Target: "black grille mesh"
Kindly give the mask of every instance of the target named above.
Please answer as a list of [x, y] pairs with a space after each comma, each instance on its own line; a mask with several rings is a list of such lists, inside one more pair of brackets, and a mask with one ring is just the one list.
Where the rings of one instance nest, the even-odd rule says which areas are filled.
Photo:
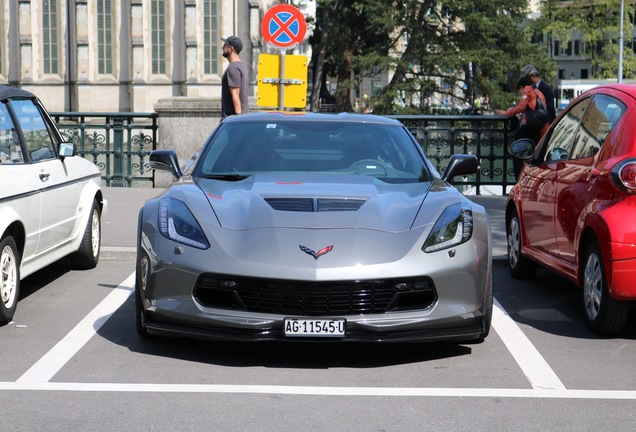
[[379, 314], [390, 310], [423, 309], [431, 306], [436, 299], [436, 293], [429, 279], [378, 280], [321, 282], [310, 283], [282, 280], [250, 278], [240, 278], [229, 276], [207, 274], [201, 276], [195, 289], [194, 296], [204, 306], [236, 309], [252, 312], [299, 316], [312, 316], [370, 314]]

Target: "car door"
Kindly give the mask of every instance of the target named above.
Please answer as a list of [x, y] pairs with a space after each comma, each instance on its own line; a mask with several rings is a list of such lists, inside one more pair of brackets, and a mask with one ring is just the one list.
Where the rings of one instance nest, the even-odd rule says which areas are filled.
[[76, 222], [81, 189], [76, 173], [71, 164], [64, 164], [63, 160], [57, 156], [57, 145], [60, 140], [49, 120], [33, 100], [24, 99], [22, 100], [13, 100], [9, 103], [15, 114], [24, 141], [26, 153], [25, 157], [31, 164], [32, 168], [31, 173], [35, 178], [41, 194], [40, 231], [36, 252], [40, 253], [71, 239]]
[[593, 204], [596, 190], [595, 162], [597, 153], [606, 142], [611, 140], [611, 133], [617, 123], [626, 111], [626, 107], [621, 101], [608, 95], [596, 94], [587, 108], [576, 135], [573, 149], [567, 160], [560, 164], [557, 186], [557, 193], [555, 219], [555, 230], [559, 253], [559, 257], [568, 262], [575, 264], [576, 259], [575, 250], [575, 237], [580, 215], [586, 207]]
[[568, 109], [566, 113], [559, 118], [558, 122], [542, 142], [537, 159], [530, 165], [524, 167], [524, 175], [520, 180], [520, 191], [523, 204], [521, 211], [526, 235], [530, 246], [536, 249], [554, 256], [558, 256], [555, 226], [555, 218], [556, 200], [558, 189], [558, 179], [565, 159], [573, 147], [575, 135], [578, 129], [580, 121], [589, 102], [588, 97]]
[[22, 259], [28, 260], [35, 253], [39, 238], [41, 199], [37, 177], [33, 175], [33, 168], [31, 164], [27, 163], [24, 156], [25, 152], [20, 142], [19, 135], [6, 103], [0, 103], [0, 224], [0, 234], [13, 222], [18, 221], [24, 225], [25, 231], [25, 241]]

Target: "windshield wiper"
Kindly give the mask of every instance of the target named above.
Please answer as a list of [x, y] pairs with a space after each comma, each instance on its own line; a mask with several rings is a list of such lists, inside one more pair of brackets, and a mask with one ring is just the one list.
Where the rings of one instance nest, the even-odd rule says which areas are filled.
[[204, 178], [209, 179], [227, 181], [239, 181], [249, 177], [248, 175], [238, 174], [233, 174], [227, 173], [225, 174], [212, 174], [204, 176]]

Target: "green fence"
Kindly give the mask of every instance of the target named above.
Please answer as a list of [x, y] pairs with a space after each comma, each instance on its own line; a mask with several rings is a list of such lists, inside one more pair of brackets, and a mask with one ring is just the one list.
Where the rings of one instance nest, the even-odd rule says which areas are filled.
[[157, 113], [103, 113], [65, 112], [50, 114], [62, 132], [66, 134], [77, 144], [78, 152], [85, 158], [93, 161], [101, 170], [103, 179], [106, 185], [117, 187], [154, 187], [154, 173], [148, 165], [148, 157], [151, 151], [157, 148]]
[[476, 115], [466, 116], [414, 115], [412, 116], [389, 116], [399, 120], [410, 130], [417, 139], [427, 156], [433, 163], [439, 172], [443, 172], [451, 155], [456, 153], [476, 155], [480, 161], [480, 169], [478, 174], [461, 179], [456, 179], [455, 185], [466, 193], [479, 195], [486, 194], [504, 195], [515, 182], [514, 173], [512, 162], [506, 151], [511, 135], [510, 124], [508, 120], [498, 116], [488, 116]]
[[[498, 116], [478, 115], [463, 116], [459, 115], [412, 115], [408, 116], [389, 116], [402, 122], [415, 136], [427, 155], [439, 172], [443, 172], [452, 153], [475, 154], [480, 160], [480, 171], [475, 175], [456, 180], [455, 185], [465, 193], [478, 195], [487, 194], [504, 195], [515, 182], [511, 159], [507, 155], [506, 149], [510, 138], [510, 129], [508, 120]], [[157, 113], [100, 113], [66, 112], [51, 114], [63, 133], [69, 135], [76, 144], [82, 156], [93, 161], [102, 170], [102, 177], [107, 186], [124, 187], [131, 186], [154, 187], [154, 173], [148, 166], [148, 154], [157, 147]]]

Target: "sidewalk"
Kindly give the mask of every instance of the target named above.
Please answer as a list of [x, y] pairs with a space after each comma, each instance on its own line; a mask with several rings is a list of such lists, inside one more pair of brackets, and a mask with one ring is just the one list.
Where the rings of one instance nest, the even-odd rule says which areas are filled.
[[[102, 221], [102, 256], [116, 258], [135, 257], [138, 214], [145, 201], [158, 195], [164, 190], [160, 188], [122, 188], [104, 187], [103, 190], [109, 206], [108, 211]], [[507, 251], [505, 229], [505, 207], [506, 197], [500, 196], [472, 196], [467, 197], [479, 205], [483, 205], [491, 218], [492, 236], [493, 259], [505, 259]]]
[[160, 194], [164, 190], [159, 188], [131, 188], [103, 187], [104, 196], [108, 203], [108, 210], [102, 221], [102, 237], [101, 256], [107, 258], [129, 258], [134, 259], [136, 252], [136, 241], [139, 210], [145, 201]]

